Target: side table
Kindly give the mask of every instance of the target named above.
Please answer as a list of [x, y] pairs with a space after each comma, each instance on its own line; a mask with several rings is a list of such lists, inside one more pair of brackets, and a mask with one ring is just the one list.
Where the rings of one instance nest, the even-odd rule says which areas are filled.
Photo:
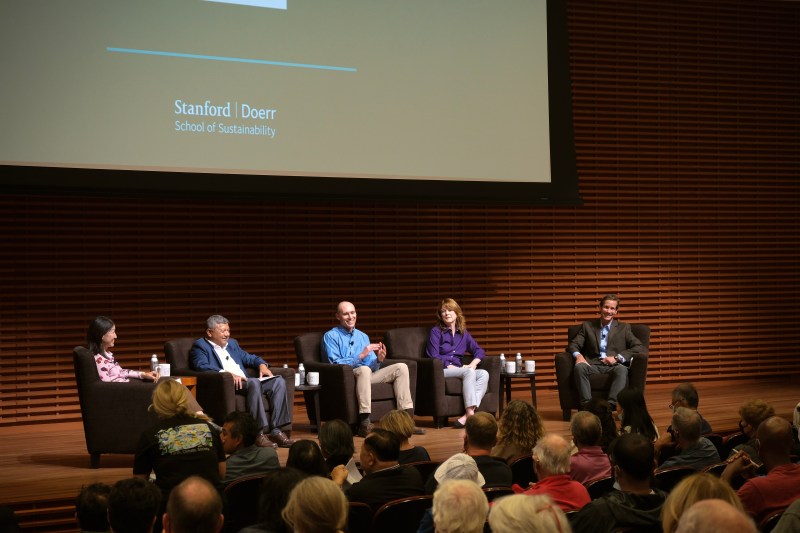
[[295, 386], [295, 391], [305, 392], [309, 392], [312, 394], [315, 411], [315, 416], [316, 420], [312, 421], [309, 415], [309, 421], [311, 424], [312, 431], [318, 433], [320, 425], [320, 407], [319, 392], [323, 387], [320, 385], [311, 385], [306, 384]]
[[176, 380], [179, 380], [191, 393], [196, 400], [197, 392], [196, 390], [197, 386], [197, 380], [196, 376], [174, 376], [168, 376]]
[[506, 406], [511, 400], [511, 385], [513, 379], [528, 378], [530, 381], [532, 404], [536, 409], [537, 407], [535, 372], [527, 372], [507, 373], [504, 369], [501, 373], [500, 384], [500, 397], [499, 414], [502, 415], [505, 402]]

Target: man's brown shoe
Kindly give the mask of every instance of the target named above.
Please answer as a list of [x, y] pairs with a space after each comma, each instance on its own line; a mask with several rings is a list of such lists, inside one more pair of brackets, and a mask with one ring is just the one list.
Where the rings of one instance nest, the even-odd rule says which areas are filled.
[[266, 434], [260, 433], [257, 437], [255, 442], [257, 446], [262, 447], [273, 448], [277, 448], [277, 444], [271, 441]]
[[278, 433], [271, 433], [267, 435], [268, 439], [274, 443], [281, 448], [289, 448], [295, 441], [289, 438], [286, 434], [281, 431], [276, 432]]

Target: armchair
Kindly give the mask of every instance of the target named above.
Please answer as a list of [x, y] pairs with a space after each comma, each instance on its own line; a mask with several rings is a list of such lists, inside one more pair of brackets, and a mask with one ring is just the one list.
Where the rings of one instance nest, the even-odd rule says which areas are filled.
[[[388, 330], [383, 338], [387, 348], [387, 359], [403, 358], [417, 361], [417, 389], [419, 393], [415, 401], [415, 414], [433, 417], [438, 429], [447, 423], [447, 417], [460, 416], [464, 413], [464, 408], [461, 379], [457, 378], [445, 378], [441, 361], [427, 357], [425, 351], [430, 329], [425, 327], [409, 327]], [[489, 372], [489, 381], [487, 391], [477, 410], [489, 412], [496, 416], [499, 406], [501, 369], [499, 357], [486, 356], [479, 367]]]
[[[355, 380], [351, 367], [344, 365], [330, 364], [320, 349], [324, 332], [314, 332], [301, 335], [294, 339], [295, 351], [298, 363], [302, 363], [307, 372], [320, 372], [320, 414], [314, 413], [314, 404], [307, 392], [304, 397], [309, 419], [317, 422], [336, 419], [341, 419], [352, 426], [359, 422]], [[389, 411], [397, 408], [392, 383], [377, 383], [372, 385], [372, 403], [371, 420], [376, 421]], [[386, 358], [381, 366], [399, 363], [406, 363], [409, 371], [409, 384], [411, 396], [415, 403], [417, 372], [417, 366], [415, 361], [391, 359]]]
[[[203, 408], [205, 413], [209, 416], [218, 424], [222, 424], [226, 415], [234, 411], [247, 411], [245, 394], [236, 394], [232, 376], [225, 372], [218, 372], [198, 371], [191, 368], [191, 362], [190, 351], [195, 339], [184, 337], [167, 341], [164, 345], [166, 360], [171, 366], [171, 374], [175, 376], [197, 376], [197, 401]], [[294, 391], [294, 369], [270, 367], [273, 374], [281, 376], [285, 381], [289, 405], [293, 405]], [[287, 434], [291, 434], [292, 425], [291, 423], [280, 428]], [[271, 407], [268, 398], [264, 396], [265, 411], [269, 412]], [[252, 369], [247, 368], [247, 373], [253, 376], [258, 376]]]
[[[569, 421], [572, 408], [578, 409], [580, 405], [578, 391], [574, 376], [574, 357], [565, 351], [555, 356], [556, 377], [563, 420]], [[630, 362], [628, 376], [628, 386], [637, 388], [644, 392], [649, 355], [650, 327], [642, 324], [630, 324], [632, 333], [640, 340], [645, 347], [645, 351], [642, 355], [633, 357]], [[596, 374], [589, 377], [593, 396], [606, 397], [611, 383], [611, 374]], [[568, 327], [568, 344], [578, 333], [581, 325], [574, 325]]]
[[157, 421], [156, 415], [148, 411], [156, 384], [151, 382], [144, 382], [136, 379], [129, 382], [103, 382], [99, 377], [93, 355], [88, 349], [77, 345], [73, 352], [73, 360], [86, 443], [92, 468], [98, 468], [101, 453], [135, 454], [141, 435], [146, 429]]

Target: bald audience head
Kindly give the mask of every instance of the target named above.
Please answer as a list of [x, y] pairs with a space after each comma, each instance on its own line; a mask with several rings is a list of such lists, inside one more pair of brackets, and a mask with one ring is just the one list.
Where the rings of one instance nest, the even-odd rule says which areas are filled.
[[745, 514], [726, 501], [718, 499], [706, 499], [693, 504], [683, 515], [679, 521], [676, 533], [757, 533], [754, 522]]
[[759, 442], [759, 455], [764, 462], [768, 470], [777, 465], [786, 464], [790, 462], [790, 456], [793, 445], [792, 429], [789, 421], [781, 417], [773, 416], [763, 421], [759, 426], [756, 433], [757, 438]]
[[538, 441], [533, 450], [533, 455], [535, 467], [539, 479], [551, 476], [569, 473], [570, 469], [570, 447], [567, 441], [559, 435], [555, 434], [547, 434]]
[[206, 480], [198, 476], [191, 476], [179, 484], [171, 491], [163, 519], [163, 528], [166, 533], [218, 533], [222, 528], [224, 520], [222, 513], [222, 500], [217, 490]]

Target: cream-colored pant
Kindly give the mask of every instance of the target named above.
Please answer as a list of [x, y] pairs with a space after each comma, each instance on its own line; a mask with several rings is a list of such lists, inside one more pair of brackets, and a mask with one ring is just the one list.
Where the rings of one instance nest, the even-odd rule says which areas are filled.
[[356, 391], [359, 403], [359, 413], [371, 413], [371, 384], [376, 383], [393, 383], [394, 395], [399, 409], [413, 409], [413, 404], [410, 393], [408, 366], [402, 362], [381, 368], [375, 373], [368, 366], [354, 367], [353, 372], [356, 379]]

